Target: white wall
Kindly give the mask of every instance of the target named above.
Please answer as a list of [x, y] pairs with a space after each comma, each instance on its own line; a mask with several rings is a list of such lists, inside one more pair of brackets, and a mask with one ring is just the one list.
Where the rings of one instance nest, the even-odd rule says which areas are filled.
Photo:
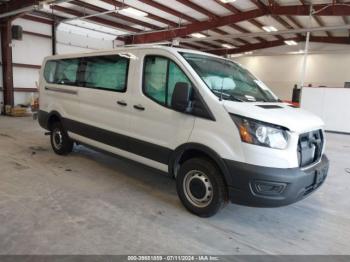
[[[33, 35], [23, 34], [23, 41], [14, 40], [12, 42], [12, 49], [13, 63], [36, 65], [41, 66], [43, 59], [47, 56], [52, 55], [52, 39]], [[57, 30], [57, 54], [83, 52], [99, 49], [109, 49], [113, 48], [113, 41], [109, 39], [99, 39], [90, 35], [89, 32], [78, 34], [67, 31], [63, 31]], [[36, 82], [38, 81], [39, 69], [27, 68], [13, 67], [14, 88], [36, 88]], [[22, 26], [23, 30], [46, 35], [51, 36], [51, 26], [46, 24], [36, 22], [23, 19], [16, 19], [12, 24]], [[32, 95], [36, 96], [38, 93], [20, 92], [15, 92], [14, 100], [15, 104], [26, 104], [30, 103]], [[0, 66], [0, 85], [2, 88], [2, 71]], [[0, 102], [3, 102], [3, 94], [0, 90]]]
[[350, 133], [350, 112], [349, 108], [350, 94], [350, 88], [308, 88], [306, 87], [302, 89], [301, 102], [301, 107], [317, 115], [322, 118], [325, 123], [325, 130], [332, 131]]
[[[275, 55], [271, 56], [248, 56], [235, 58], [234, 60], [243, 65], [263, 81], [282, 99], [291, 100], [294, 84], [299, 84], [301, 73], [303, 55]], [[322, 54], [310, 54], [308, 57], [305, 85], [311, 84], [314, 86], [318, 86], [323, 85], [329, 87], [343, 87], [345, 82], [350, 81], [350, 53], [346, 52], [346, 53]]]
[[[41, 65], [44, 57], [52, 54], [51, 45], [51, 39], [31, 35], [23, 34], [23, 38], [21, 41], [17, 40], [12, 40], [12, 55], [13, 63], [36, 65]], [[38, 82], [39, 71], [38, 69], [28, 68], [20, 68], [13, 66], [13, 82], [15, 88], [36, 88], [35, 82]], [[48, 24], [39, 23], [22, 19], [15, 19], [12, 24], [22, 26], [23, 30], [26, 31], [47, 35], [51, 35], [51, 28]], [[14, 104], [27, 104], [31, 102], [31, 97], [38, 94], [25, 92], [15, 92], [14, 97]]]

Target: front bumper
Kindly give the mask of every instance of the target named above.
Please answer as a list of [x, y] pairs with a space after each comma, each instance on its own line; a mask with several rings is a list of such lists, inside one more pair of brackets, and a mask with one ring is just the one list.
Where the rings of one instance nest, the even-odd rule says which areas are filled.
[[277, 207], [291, 204], [300, 200], [309, 195], [322, 185], [327, 176], [329, 165], [329, 161], [327, 157], [323, 155], [320, 162], [313, 166], [307, 169], [295, 168], [287, 168], [287, 169], [256, 166], [243, 163], [239, 163], [231, 160], [225, 160], [227, 166], [231, 174], [232, 180], [232, 186], [229, 186], [229, 194], [231, 202], [248, 206], [263, 207]]

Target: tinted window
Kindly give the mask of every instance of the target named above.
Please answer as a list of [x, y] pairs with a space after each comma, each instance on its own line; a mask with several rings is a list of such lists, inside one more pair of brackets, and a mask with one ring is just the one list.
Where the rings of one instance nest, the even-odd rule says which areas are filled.
[[44, 72], [44, 76], [45, 80], [49, 83], [54, 83], [55, 79], [55, 75], [57, 63], [57, 61], [48, 61], [45, 66]]
[[168, 59], [163, 57], [152, 56], [148, 56], [145, 58], [144, 71], [144, 83], [143, 89], [145, 94], [152, 99], [164, 105], [171, 106], [171, 100], [172, 96], [176, 83], [181, 82], [187, 82], [191, 87], [191, 82], [179, 67], [175, 63]]
[[150, 56], [145, 58], [144, 79], [144, 91], [146, 95], [155, 100], [163, 104], [167, 103], [166, 102], [166, 85], [167, 81], [168, 59], [161, 57], [152, 57]]
[[129, 59], [116, 55], [111, 56], [107, 56], [91, 57], [84, 58], [84, 64], [85, 70], [83, 82], [83, 85], [87, 87], [101, 89], [117, 91], [125, 91], [127, 84], [127, 75], [128, 71]]
[[181, 82], [189, 83], [187, 84], [191, 87], [191, 83], [187, 76], [183, 73], [183, 72], [174, 62], [170, 61], [169, 60], [168, 75], [168, 82], [167, 86], [168, 88], [167, 92], [168, 96], [167, 103], [170, 107], [171, 103], [172, 94], [173, 94], [176, 83]]
[[57, 66], [55, 76], [55, 83], [59, 84], [68, 85], [76, 85], [77, 79], [77, 72], [79, 65], [79, 59], [66, 59], [62, 60], [59, 60]]
[[68, 59], [58, 60], [48, 61], [45, 66], [44, 73], [45, 80], [49, 83], [59, 84], [66, 85], [76, 85], [77, 81], [77, 73], [79, 65], [79, 59], [75, 58], [76, 59]]

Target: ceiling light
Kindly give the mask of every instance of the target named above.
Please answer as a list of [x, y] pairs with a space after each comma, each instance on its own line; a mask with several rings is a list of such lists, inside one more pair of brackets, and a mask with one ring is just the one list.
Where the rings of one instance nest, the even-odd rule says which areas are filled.
[[263, 26], [262, 29], [267, 32], [275, 32], [279, 30], [273, 26]]
[[254, 53], [252, 51], [248, 51], [243, 53], [246, 55], [252, 55]]
[[229, 44], [222, 44], [222, 47], [230, 49], [235, 47], [234, 46]]
[[131, 7], [128, 7], [123, 9], [120, 11], [126, 13], [130, 15], [139, 16], [143, 17], [148, 15], [147, 13], [136, 9]]
[[219, 0], [223, 3], [232, 3], [236, 1], [237, 0]]
[[202, 38], [207, 37], [203, 34], [199, 33], [192, 33], [191, 36], [197, 38]]
[[293, 40], [287, 40], [285, 41], [284, 41], [286, 45], [294, 46], [299, 44], [295, 41]]

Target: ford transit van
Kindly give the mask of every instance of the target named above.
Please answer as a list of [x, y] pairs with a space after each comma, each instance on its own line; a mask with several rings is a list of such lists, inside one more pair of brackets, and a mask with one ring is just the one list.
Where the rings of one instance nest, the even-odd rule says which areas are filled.
[[44, 61], [40, 75], [40, 109], [38, 117], [40, 125], [49, 131], [53, 151], [61, 156], [72, 152], [74, 143], [81, 144], [127, 158], [169, 173], [176, 179], [177, 192], [182, 203], [192, 213], [205, 217], [212, 216], [229, 202], [258, 207], [275, 207], [287, 205], [303, 199], [322, 185], [327, 175], [329, 163], [324, 151], [325, 139], [322, 120], [309, 112], [281, 102], [265, 84], [237, 63], [211, 54], [190, 50], [158, 46], [143, 46], [117, 49], [111, 51], [47, 57]]

